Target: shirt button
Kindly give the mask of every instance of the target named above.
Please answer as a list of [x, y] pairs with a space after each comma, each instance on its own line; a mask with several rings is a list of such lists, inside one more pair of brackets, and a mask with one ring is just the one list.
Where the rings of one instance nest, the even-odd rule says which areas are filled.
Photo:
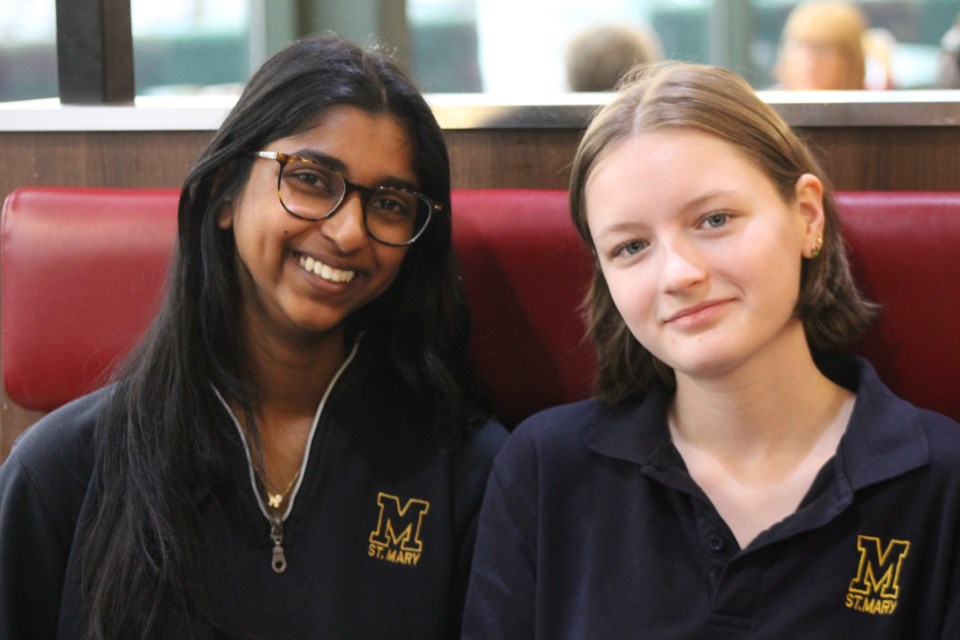
[[725, 545], [723, 538], [716, 534], [708, 535], [705, 541], [708, 549], [713, 552], [718, 552], [722, 551]]

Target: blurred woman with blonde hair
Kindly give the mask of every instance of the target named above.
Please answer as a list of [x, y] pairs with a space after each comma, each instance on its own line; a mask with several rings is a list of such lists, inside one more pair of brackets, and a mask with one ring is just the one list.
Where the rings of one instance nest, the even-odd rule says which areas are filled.
[[853, 3], [828, 1], [801, 3], [789, 15], [784, 28], [774, 74], [780, 88], [795, 90], [864, 90], [865, 64], [864, 36], [867, 30], [867, 20], [859, 8]]

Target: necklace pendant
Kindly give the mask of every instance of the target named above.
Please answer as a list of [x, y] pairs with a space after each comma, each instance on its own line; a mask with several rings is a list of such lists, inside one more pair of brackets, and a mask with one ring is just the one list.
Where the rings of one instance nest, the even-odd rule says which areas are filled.
[[272, 494], [268, 492], [268, 502], [269, 506], [275, 509], [279, 509], [284, 498], [283, 494]]

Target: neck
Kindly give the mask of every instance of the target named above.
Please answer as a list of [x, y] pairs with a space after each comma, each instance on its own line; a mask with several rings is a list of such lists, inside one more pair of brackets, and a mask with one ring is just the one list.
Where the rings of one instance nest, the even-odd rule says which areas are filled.
[[[347, 356], [344, 331], [339, 327], [331, 332], [295, 340], [273, 333], [260, 331], [246, 333], [257, 338], [246, 341], [245, 367], [246, 375], [256, 390], [256, 403], [260, 412], [288, 414], [313, 415], [322, 396]], [[270, 425], [262, 424], [261, 429]]]
[[[260, 450], [253, 452], [254, 459], [263, 461], [254, 465], [260, 467], [261, 479], [273, 493], [288, 485], [301, 465], [318, 405], [336, 373], [347, 357], [344, 332], [339, 328], [321, 335], [302, 336], [296, 339], [266, 331], [246, 331], [245, 373], [256, 393], [253, 418], [259, 446], [251, 442], [251, 446]], [[246, 425], [249, 433], [251, 425]]]
[[726, 375], [708, 379], [699, 379], [677, 375], [677, 393], [669, 415], [676, 437], [687, 445], [734, 464], [751, 459], [779, 459], [776, 468], [784, 468], [785, 458], [794, 459], [807, 454], [830, 433], [829, 439], [838, 441], [845, 427], [844, 411], [852, 406], [853, 394], [825, 377], [817, 368], [804, 339], [801, 348], [794, 347], [789, 354], [771, 354], [766, 363], [759, 362]]

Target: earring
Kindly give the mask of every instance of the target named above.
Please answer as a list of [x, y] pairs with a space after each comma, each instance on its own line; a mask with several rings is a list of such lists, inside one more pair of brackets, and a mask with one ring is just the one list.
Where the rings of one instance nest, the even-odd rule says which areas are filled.
[[823, 242], [823, 237], [821, 233], [817, 238], [816, 243], [811, 253], [811, 259], [815, 259], [820, 256]]

